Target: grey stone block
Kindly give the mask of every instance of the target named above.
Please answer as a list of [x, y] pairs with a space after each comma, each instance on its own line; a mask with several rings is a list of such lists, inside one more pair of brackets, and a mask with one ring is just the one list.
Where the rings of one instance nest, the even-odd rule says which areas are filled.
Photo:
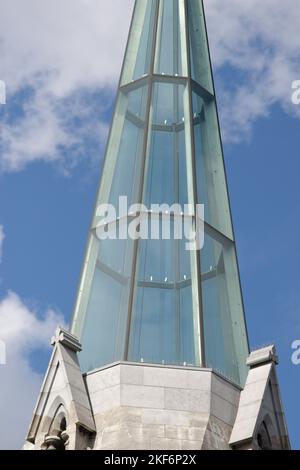
[[252, 403], [241, 405], [239, 408], [239, 413], [237, 418], [237, 422], [253, 417], [257, 417], [261, 408], [261, 401], [257, 401]]
[[151, 449], [156, 450], [181, 450], [182, 448], [182, 441], [173, 439], [169, 439], [165, 438], [164, 439], [158, 438], [152, 438], [151, 441]]
[[182, 440], [182, 449], [185, 450], [192, 450], [196, 451], [198, 450], [202, 450], [203, 444], [202, 440], [200, 441], [196, 440], [198, 441], [186, 440]]
[[233, 426], [236, 418], [237, 412], [237, 407], [232, 405], [232, 404], [218, 396], [219, 395], [212, 394], [211, 397], [211, 415], [221, 420], [225, 423], [231, 426]]
[[139, 385], [143, 385], [144, 383], [144, 367], [141, 366], [127, 365], [122, 364], [120, 367], [120, 380], [122, 384]]
[[210, 370], [202, 370], [202, 369], [198, 371], [196, 370], [188, 370], [186, 371], [187, 375], [187, 389], [195, 389], [203, 391], [209, 391], [211, 390], [212, 378], [212, 374]]
[[113, 367], [98, 371], [87, 375], [86, 380], [87, 386], [90, 394], [109, 388], [113, 387], [120, 384], [120, 365], [118, 365]]
[[257, 418], [250, 418], [252, 419], [247, 419], [242, 421], [238, 421], [235, 425], [230, 439], [230, 443], [234, 443], [242, 441], [251, 438], [254, 432], [257, 420]]
[[144, 367], [144, 384], [149, 386], [175, 388], [187, 388], [187, 375], [185, 370], [181, 369], [173, 369], [153, 367]]
[[209, 412], [210, 406], [210, 394], [211, 393], [197, 390], [177, 389], [165, 389], [165, 408], [172, 410], [179, 410], [195, 412]]
[[260, 382], [251, 383], [247, 384], [245, 390], [241, 395], [239, 406], [241, 407], [245, 405], [250, 404], [257, 401], [262, 401], [266, 389], [267, 383], [264, 381], [258, 381]]
[[[178, 440], [189, 441], [200, 441], [202, 443], [205, 434], [206, 428], [206, 426], [200, 427], [178, 426], [172, 426], [169, 425], [165, 426], [165, 432], [166, 438]], [[198, 442], [198, 446], [199, 446], [199, 442]]]
[[250, 370], [247, 379], [247, 384], [255, 383], [258, 382], [262, 381], [266, 382], [267, 381], [270, 374], [272, 368], [272, 364], [267, 364]]
[[241, 392], [239, 388], [234, 386], [234, 385], [223, 379], [215, 374], [211, 375], [212, 384], [211, 389], [212, 393], [213, 393], [219, 396], [235, 406], [238, 406], [240, 398], [240, 394]]
[[121, 405], [126, 406], [130, 406], [146, 408], [155, 408], [162, 409], [164, 406], [164, 389], [159, 387], [153, 387], [121, 384]]
[[189, 426], [190, 422], [193, 417], [193, 414], [189, 412], [172, 410], [156, 409], [142, 409], [142, 421], [147, 424], [164, 425], [168, 425]]
[[90, 395], [91, 404], [93, 409], [94, 414], [98, 414], [98, 413], [111, 410], [116, 407], [120, 407], [120, 384], [112, 387], [100, 390], [99, 392], [95, 392]]

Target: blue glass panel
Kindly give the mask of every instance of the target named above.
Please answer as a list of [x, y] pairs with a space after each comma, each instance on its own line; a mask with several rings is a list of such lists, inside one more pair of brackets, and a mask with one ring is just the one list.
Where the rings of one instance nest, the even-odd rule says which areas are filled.
[[139, 79], [144, 75], [150, 73], [153, 46], [155, 17], [157, 5], [157, 0], [137, 0], [127, 49], [124, 64], [121, 82], [122, 85], [128, 84], [133, 80]]
[[214, 93], [213, 86], [211, 69], [205, 23], [202, 2], [202, 0], [187, 0], [188, 16], [188, 22], [190, 46], [191, 68], [191, 74], [193, 79], [212, 94]]
[[100, 193], [99, 202], [104, 203], [108, 202], [118, 208], [119, 196], [127, 196], [129, 205], [138, 202], [138, 197], [140, 189], [142, 160], [143, 156], [143, 147], [145, 135], [145, 131], [146, 109], [148, 97], [148, 86], [144, 86], [126, 93], [120, 93], [118, 98], [115, 116], [106, 156]]
[[185, 32], [183, 28], [180, 28], [180, 21], [184, 23], [184, 6], [182, 0], [162, 0], [160, 4], [158, 26], [156, 50], [155, 73], [169, 75], [187, 76], [186, 68], [186, 55]]
[[149, 206], [152, 204], [181, 204], [182, 208], [188, 202], [187, 179], [186, 132], [183, 104], [184, 85], [180, 85], [167, 83], [156, 83], [153, 90], [151, 130], [150, 137], [150, 147], [147, 161], [147, 165], [144, 202]]
[[90, 289], [83, 330], [81, 334], [81, 339], [83, 346], [83, 350], [80, 354], [80, 361], [83, 372], [123, 359], [125, 345], [126, 325], [128, 312], [129, 292], [132, 263], [132, 241], [128, 240], [108, 240], [98, 241], [98, 250], [97, 257], [94, 264], [94, 270]]
[[129, 355], [129, 360], [164, 364], [191, 365], [198, 365], [198, 351], [195, 350], [197, 342], [196, 337], [194, 315], [198, 316], [199, 312], [193, 312], [193, 297], [191, 285], [191, 269], [190, 256], [196, 256], [186, 251], [182, 240], [149, 240], [139, 242], [137, 272], [131, 329]]
[[197, 189], [198, 203], [205, 205], [205, 219], [208, 223], [231, 239], [233, 238], [230, 212], [222, 150], [217, 118], [215, 102], [213, 99], [206, 99], [194, 91], [192, 95], [193, 109], [193, 121], [196, 163]]
[[242, 302], [239, 285], [239, 281], [236, 263], [234, 244], [210, 229], [210, 233], [206, 233], [204, 247], [201, 251], [201, 277], [206, 357], [206, 365], [220, 371], [226, 376], [237, 383], [242, 383], [244, 379], [245, 367], [245, 357], [247, 353], [247, 341]]

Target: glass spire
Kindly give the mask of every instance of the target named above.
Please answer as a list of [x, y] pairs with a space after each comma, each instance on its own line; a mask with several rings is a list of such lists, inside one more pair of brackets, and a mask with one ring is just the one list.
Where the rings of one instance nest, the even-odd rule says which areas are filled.
[[[80, 338], [83, 348], [80, 358], [82, 370], [87, 371], [118, 361], [125, 361], [214, 368], [236, 383], [243, 385], [247, 371], [245, 363], [248, 352], [248, 344], [232, 226], [214, 89], [202, 0], [136, 0], [120, 82], [113, 120], [107, 146], [104, 167], [96, 205], [109, 203], [118, 208], [120, 195], [128, 197], [128, 205], [141, 202], [148, 208], [153, 204], [190, 204], [194, 209], [191, 217], [195, 218], [196, 204], [205, 204], [205, 247], [199, 251], [186, 251], [183, 240], [152, 239], [148, 240], [110, 239], [100, 241], [95, 234], [99, 219], [96, 212], [92, 225], [72, 325], [72, 332]], [[122, 225], [122, 216], [108, 223], [108, 232]], [[163, 209], [156, 216], [163, 217]]]

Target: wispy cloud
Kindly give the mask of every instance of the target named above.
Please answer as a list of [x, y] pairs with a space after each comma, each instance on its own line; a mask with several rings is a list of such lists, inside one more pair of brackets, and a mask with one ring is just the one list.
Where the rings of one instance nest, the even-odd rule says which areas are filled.
[[[0, 23], [0, 49], [1, 59], [0, 78], [7, 83], [8, 98], [3, 119], [0, 143], [0, 171], [18, 171], [33, 162], [41, 160], [57, 164], [67, 170], [83, 159], [99, 157], [106, 137], [107, 127], [106, 107], [111, 101], [120, 71], [134, 0], [53, 0], [47, 3], [36, 0], [2, 0]], [[300, 77], [300, 20], [298, 0], [242, 0], [205, 0], [212, 57], [216, 73], [220, 73], [223, 79], [218, 89], [223, 135], [226, 141], [238, 141], [249, 138], [254, 124], [258, 119], [268, 117], [275, 103], [292, 116], [300, 116], [300, 107], [291, 105], [291, 82]], [[234, 82], [229, 82], [228, 77], [234, 77]], [[97, 99], [88, 99], [93, 93]]]
[[258, 0], [229, 0], [225, 2], [218, 0], [205, 0], [207, 18], [212, 56], [216, 71], [221, 74], [229, 68], [235, 78], [234, 84], [227, 78], [229, 74], [224, 74], [224, 80], [219, 90], [220, 106], [224, 139], [231, 141], [239, 141], [250, 136], [253, 125], [257, 119], [268, 117], [273, 105], [277, 104], [286, 112], [295, 117], [300, 117], [300, 108], [291, 104], [291, 87], [292, 81], [300, 77], [300, 15], [298, 14], [299, 4], [297, 0], [266, 0], [262, 2]]
[[[15, 293], [11, 291], [0, 299], [0, 337], [1, 345], [5, 344], [6, 356], [6, 365], [0, 365], [0, 410], [1, 424], [6, 431], [1, 433], [0, 449], [18, 449], [22, 446], [42, 381], [42, 375], [35, 371], [32, 366], [32, 355], [50, 349], [50, 339], [58, 325], [66, 326], [63, 316], [52, 309], [47, 309], [44, 313], [30, 307]], [[2, 244], [5, 236], [3, 226], [0, 225], [0, 262], [2, 253]]]
[[3, 0], [1, 4], [0, 31], [0, 51], [1, 57], [0, 78], [7, 83], [7, 105], [3, 107], [0, 140], [0, 171], [17, 171], [36, 161], [45, 161], [61, 165], [66, 171], [82, 159], [99, 158], [107, 132], [106, 111], [112, 100], [120, 69], [134, 0], [114, 0], [110, 2], [103, 0], [55, 0], [46, 3], [38, 0]]
[[1, 424], [6, 431], [1, 434], [0, 449], [20, 449], [26, 437], [26, 431], [28, 427], [41, 384], [42, 376], [34, 370], [31, 365], [30, 354], [37, 354], [48, 347], [50, 338], [58, 324], [64, 325], [63, 316], [49, 309], [41, 318], [37, 312], [30, 309], [14, 292], [9, 292], [6, 297], [0, 300], [0, 339], [6, 344], [6, 358], [7, 364], [0, 366], [0, 378], [1, 382], [0, 393], [0, 408]]

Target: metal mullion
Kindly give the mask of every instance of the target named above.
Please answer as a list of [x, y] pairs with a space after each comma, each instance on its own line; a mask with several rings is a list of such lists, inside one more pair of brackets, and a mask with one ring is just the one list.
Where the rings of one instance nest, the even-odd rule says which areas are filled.
[[207, 101], [212, 102], [210, 101], [215, 101], [215, 96], [210, 93], [209, 91], [196, 81], [191, 78], [190, 78], [192, 85], [192, 89], [202, 98]]
[[149, 75], [145, 75], [137, 79], [123, 85], [119, 87], [119, 91], [123, 93], [123, 94], [127, 94], [130, 92], [140, 88], [143, 86], [147, 85], [147, 84], [149, 80]]
[[145, 123], [145, 122], [136, 115], [131, 112], [132, 111], [127, 111], [126, 114], [126, 120], [130, 121], [130, 122], [138, 128], [140, 129], [144, 129]]
[[208, 280], [209, 280], [213, 279], [217, 277], [217, 272], [216, 268], [211, 271], [208, 271], [201, 274], [201, 280], [204, 282]]
[[[179, 136], [177, 131], [177, 127], [179, 120], [179, 92], [180, 80], [176, 80], [173, 84], [174, 115], [173, 131], [174, 135], [173, 140], [174, 144], [174, 179], [175, 199], [175, 203], [179, 205], [179, 193], [180, 189], [179, 184], [179, 171], [180, 167], [179, 162]], [[177, 329], [177, 346], [178, 362], [180, 362], [181, 356], [181, 308], [180, 304], [181, 300], [181, 290], [176, 288], [178, 281], [180, 281], [180, 241], [174, 239], [174, 247], [175, 251], [174, 255], [175, 267], [175, 306]], [[177, 74], [179, 70], [178, 56], [179, 58], [179, 33], [178, 29], [179, 21], [178, 0], [173, 0], [173, 75]]]
[[[156, 124], [152, 125], [152, 129], [155, 131], [162, 132], [172, 132], [175, 128], [175, 132], [178, 133], [184, 131], [185, 127], [185, 124], [183, 123], [179, 123], [181, 124], [176, 124], [172, 126], [164, 125], [160, 124]], [[198, 124], [200, 123], [200, 119], [199, 117], [194, 119], [194, 124]]]
[[179, 63], [178, 59], [179, 55], [179, 33], [178, 29], [179, 21], [179, 12], [177, 7], [179, 6], [178, 4], [178, 0], [173, 0], [173, 74], [175, 75], [179, 70]]
[[152, 77], [155, 82], [164, 82], [176, 84], [181, 84], [185, 85], [188, 79], [188, 77], [180, 76], [179, 75], [175, 76], [166, 74], [161, 74], [153, 73]]
[[[179, 204], [179, 156], [178, 134], [176, 131], [176, 124], [179, 119], [179, 96], [178, 84], [173, 85], [173, 107], [174, 113], [173, 134], [173, 155], [174, 175], [174, 181], [175, 203]], [[178, 359], [180, 359], [181, 342], [180, 325], [180, 302], [181, 298], [179, 290], [176, 290], [175, 295], [175, 306], [177, 329], [177, 349]], [[175, 240], [174, 236], [174, 246], [175, 282], [179, 281], [180, 277], [180, 257], [179, 253], [180, 249], [180, 240]], [[174, 0], [174, 9], [176, 9]], [[175, 17], [174, 20], [175, 23]]]
[[[185, 13], [186, 35], [187, 66], [188, 68], [188, 80], [187, 82], [189, 99], [190, 117], [190, 134], [192, 142], [192, 159], [193, 185], [194, 202], [195, 206], [195, 219], [197, 214], [198, 195], [197, 188], [196, 165], [195, 144], [193, 118], [192, 84], [191, 71], [191, 59], [190, 40], [188, 16], [188, 0], [185, 0]], [[206, 367], [205, 350], [204, 318], [203, 311], [202, 285], [201, 283], [201, 261], [200, 250], [196, 250], [196, 266], [197, 274], [198, 294], [199, 316], [200, 340], [200, 367]]]
[[[159, 11], [160, 0], [156, 0], [156, 6], [152, 46], [152, 54], [150, 68], [150, 74], [148, 78], [148, 99], [146, 111], [145, 129], [144, 142], [142, 156], [142, 163], [139, 196], [138, 201], [141, 205], [143, 199], [144, 187], [144, 182], [149, 136], [153, 89], [153, 79], [156, 47]], [[133, 256], [133, 260], [131, 273], [132, 273], [131, 277], [128, 312], [124, 354], [124, 360], [128, 361], [129, 346], [133, 304], [134, 298], [135, 284], [137, 273], [137, 261], [139, 244], [139, 240], [134, 240]]]
[[171, 283], [164, 283], [152, 281], [138, 281], [138, 286], [141, 287], [169, 290], [180, 290], [191, 285], [191, 279], [187, 279], [187, 280]]
[[127, 38], [125, 51], [123, 60], [122, 65], [121, 72], [118, 85], [118, 89], [120, 89], [124, 72], [126, 60], [127, 58], [127, 54], [126, 54], [128, 50], [129, 44], [131, 38], [131, 34], [133, 29], [133, 25], [137, 8], [137, 0], [135, 0], [134, 8], [133, 9], [133, 13], [131, 19], [128, 36]]
[[169, 125], [171, 126], [165, 125], [153, 124], [152, 126], [152, 130], [154, 131], [161, 132], [165, 132], [169, 133], [173, 131], [173, 126]]
[[220, 244], [225, 245], [234, 245], [234, 240], [225, 235], [213, 226], [208, 223], [205, 220], [204, 222], [205, 228], [205, 232], [207, 232], [212, 238], [220, 243]]
[[115, 271], [111, 268], [100, 261], [98, 259], [95, 266], [102, 272], [113, 279], [115, 281], [121, 285], [123, 285], [123, 286], [127, 284], [128, 279], [127, 277], [122, 275]]

